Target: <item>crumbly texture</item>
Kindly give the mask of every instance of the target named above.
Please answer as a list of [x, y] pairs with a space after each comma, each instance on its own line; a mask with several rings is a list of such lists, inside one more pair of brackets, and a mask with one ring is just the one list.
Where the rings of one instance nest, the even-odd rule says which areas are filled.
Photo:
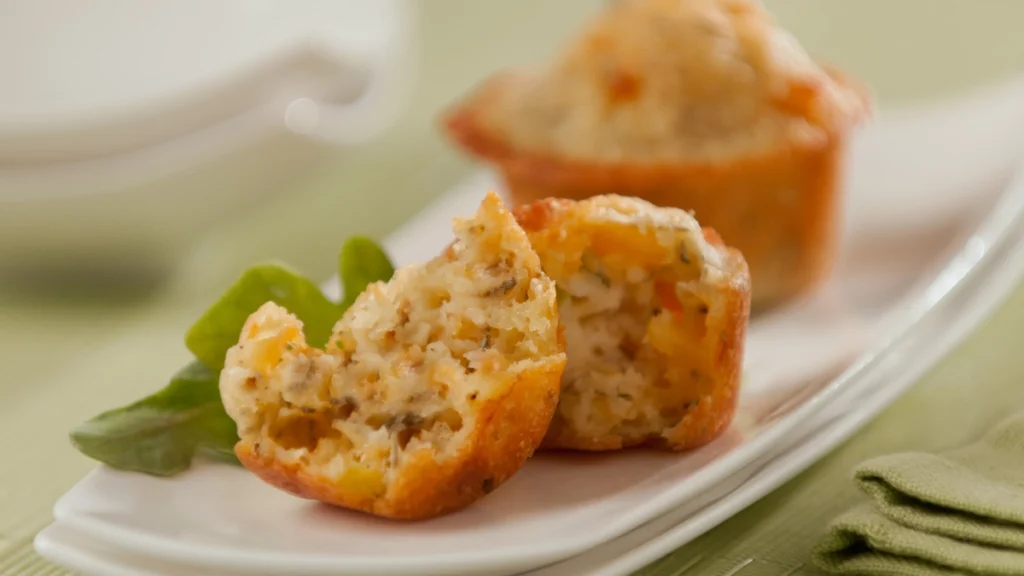
[[523, 231], [493, 193], [487, 196], [475, 218], [455, 221], [456, 240], [434, 261], [399, 269], [390, 282], [370, 285], [339, 321], [325, 351], [307, 346], [298, 319], [270, 301], [249, 318], [235, 347], [229, 351], [219, 385], [225, 407], [238, 426], [241, 439], [235, 450], [245, 466], [264, 480], [294, 494], [387, 517], [412, 519], [429, 517], [457, 510], [495, 489], [515, 473], [540, 444], [556, 406], [561, 375], [566, 362], [557, 313], [555, 285], [545, 274]]
[[565, 330], [568, 364], [563, 376], [560, 403], [545, 442], [545, 447], [590, 450], [609, 450], [646, 443], [679, 451], [701, 445], [717, 437], [731, 422], [738, 396], [745, 332], [748, 321], [750, 281], [745, 262], [738, 252], [725, 247], [711, 230], [702, 231], [695, 219], [683, 210], [657, 207], [639, 199], [608, 195], [580, 201], [550, 199], [518, 208], [515, 213], [541, 258], [542, 267], [558, 286], [560, 319]]
[[512, 150], [571, 159], [607, 162], [629, 161], [706, 163], [762, 155], [781, 147], [812, 148], [821, 146], [864, 112], [863, 94], [845, 85], [813, 61], [791, 35], [777, 27], [759, 0], [622, 0], [607, 7], [544, 69], [511, 71], [500, 74], [473, 93], [455, 114], [457, 122], [469, 113], [477, 131], [486, 133]]

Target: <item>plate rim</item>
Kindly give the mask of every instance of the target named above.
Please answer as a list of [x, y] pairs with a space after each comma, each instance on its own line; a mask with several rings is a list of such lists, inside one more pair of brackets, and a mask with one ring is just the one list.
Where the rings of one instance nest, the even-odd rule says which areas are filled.
[[[861, 402], [852, 412], [827, 418], [802, 430], [798, 439], [760, 461], [751, 464], [750, 473], [719, 497], [713, 497], [680, 515], [681, 520], [628, 550], [592, 572], [590, 576], [621, 576], [637, 570], [687, 544], [793, 478], [862, 428], [914, 386], [921, 376], [942, 359], [949, 350], [959, 345], [1005, 301], [1024, 276], [1024, 267], [1008, 273], [995, 290], [988, 285], [973, 295], [972, 308], [953, 320], [955, 329], [942, 339], [940, 345], [927, 350], [910, 368], [898, 372], [898, 386], [882, 386], [877, 382], [884, 380], [891, 383], [884, 373], [873, 374], [875, 383], [865, 394], [852, 395]], [[60, 543], [60, 534], [55, 538], [50, 532], [61, 529], [75, 532], [73, 527], [60, 525], [59, 521], [50, 524], [37, 534], [33, 544], [38, 554], [50, 560], [76, 570], [121, 570], [134, 568], [118, 563], [95, 564], [95, 559], [77, 560], [84, 557], [74, 543]], [[535, 568], [537, 576], [543, 576], [551, 569], [559, 569], [559, 564]], [[1017, 254], [1024, 254], [1024, 242], [1017, 241]], [[833, 400], [839, 402], [847, 399], [844, 395]], [[665, 514], [676, 518], [676, 510]], [[986, 287], [995, 294], [985, 294]], [[85, 551], [88, 557], [98, 556]], [[523, 576], [533, 576], [532, 570]], [[664, 516], [651, 520], [656, 523]], [[646, 524], [636, 529], [643, 530]]]
[[[1014, 224], [1024, 218], [1024, 170], [1018, 170], [1018, 174], [998, 197], [992, 208], [968, 239], [925, 285], [924, 290], [914, 290], [915, 298], [889, 331], [891, 336], [869, 348], [839, 375], [815, 392], [801, 404], [771, 424], [760, 434], [693, 473], [686, 482], [669, 488], [617, 518], [617, 522], [600, 526], [584, 535], [575, 535], [553, 542], [536, 543], [528, 552], [518, 549], [490, 552], [447, 553], [389, 557], [373, 556], [335, 556], [320, 554], [291, 557], [284, 553], [242, 557], [238, 552], [224, 547], [197, 548], [166, 541], [162, 538], [136, 532], [102, 520], [80, 518], [68, 513], [64, 496], [58, 501], [53, 514], [60, 520], [72, 523], [108, 541], [130, 542], [135, 550], [154, 557], [179, 560], [187, 558], [199, 565], [212, 567], [297, 568], [314, 573], [337, 571], [340, 566], [366, 574], [384, 575], [403, 569], [403, 574], [420, 573], [428, 569], [435, 575], [440, 568], [452, 574], [478, 570], [527, 569], [566, 559], [620, 536], [652, 520], [710, 488], [722, 478], [733, 475], [780, 443], [804, 421], [846, 389], [861, 382], [866, 372], [885, 358], [887, 350], [910, 338], [914, 329], [941, 303], [956, 295], [967, 279], [975, 277], [980, 263], [989, 261], [998, 246], [1005, 244]], [[462, 191], [463, 186], [456, 186], [454, 192]]]

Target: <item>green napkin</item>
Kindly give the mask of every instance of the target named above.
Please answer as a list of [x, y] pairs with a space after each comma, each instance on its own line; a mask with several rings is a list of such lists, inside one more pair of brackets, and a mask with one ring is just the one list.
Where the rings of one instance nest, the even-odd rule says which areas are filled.
[[1001, 423], [977, 443], [939, 455], [908, 453], [880, 457], [861, 464], [855, 471], [856, 483], [872, 501], [836, 519], [814, 553], [814, 562], [825, 571], [841, 574], [903, 575], [932, 575], [945, 574], [1024, 575], [1024, 417], [1023, 413]]

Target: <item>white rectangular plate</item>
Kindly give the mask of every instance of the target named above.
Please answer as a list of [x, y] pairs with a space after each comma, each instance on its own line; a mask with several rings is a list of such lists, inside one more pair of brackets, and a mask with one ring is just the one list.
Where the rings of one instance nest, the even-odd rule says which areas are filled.
[[[217, 570], [302, 575], [347, 573], [408, 575], [511, 574], [563, 560], [612, 540], [676, 508], [701, 498], [793, 440], [803, 426], [840, 395], [870, 387], [868, 376], [892, 343], [897, 343], [965, 279], [970, 279], [983, 257], [1017, 225], [1024, 193], [1017, 186], [1001, 196], [969, 191], [978, 213], [960, 210], [911, 227], [902, 227], [889, 211], [890, 226], [855, 226], [831, 283], [812, 299], [756, 319], [749, 330], [744, 389], [735, 424], [720, 439], [701, 449], [680, 455], [641, 450], [601, 455], [538, 455], [504, 487], [463, 512], [426, 522], [396, 523], [302, 501], [269, 487], [239, 468], [205, 463], [178, 477], [164, 480], [100, 467], [59, 500], [54, 512], [60, 524], [129, 553]], [[422, 260], [434, 254], [449, 240], [448, 221], [454, 215], [471, 213], [487, 188], [496, 185], [485, 174], [441, 200], [385, 243], [399, 263]], [[853, 191], [853, 198], [870, 199], [870, 191]], [[852, 165], [871, 171], [871, 163], [863, 160]], [[959, 199], [945, 197], [951, 207]]]
[[[895, 344], [882, 352], [865, 372], [863, 389], [849, 386], [795, 433], [796, 438], [775, 449], [771, 455], [754, 462], [697, 499], [613, 540], [567, 560], [532, 571], [523, 576], [625, 576], [694, 539], [791, 478], [849, 436], [901, 395], [918, 377], [982, 322], [1024, 277], [1024, 233], [1018, 233], [994, 256], [990, 256], [983, 270], [949, 294], [933, 311]], [[88, 576], [212, 575], [212, 571], [146, 558], [91, 538], [66, 525], [55, 523], [37, 535], [36, 546], [45, 556]]]

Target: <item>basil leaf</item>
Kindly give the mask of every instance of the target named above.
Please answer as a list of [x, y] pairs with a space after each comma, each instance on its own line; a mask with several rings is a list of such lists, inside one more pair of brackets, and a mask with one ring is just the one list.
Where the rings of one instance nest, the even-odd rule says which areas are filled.
[[315, 284], [281, 265], [267, 264], [251, 268], [206, 311], [186, 334], [186, 345], [198, 358], [178, 372], [164, 389], [131, 405], [105, 412], [71, 431], [71, 442], [82, 453], [111, 467], [168, 477], [189, 468], [195, 455], [200, 452], [220, 460], [238, 464], [233, 449], [238, 440], [236, 425], [224, 410], [219, 393], [219, 375], [228, 349], [237, 343], [242, 327], [250, 314], [268, 301], [273, 301], [291, 311], [303, 322], [307, 340], [313, 347], [325, 345], [339, 316], [371, 282], [390, 280], [394, 270], [386, 254], [375, 242], [367, 238], [355, 237], [346, 242], [339, 257], [340, 271], [346, 294], [346, 302], [339, 305], [327, 299]]
[[372, 239], [360, 236], [353, 236], [348, 239], [343, 246], [339, 256], [339, 273], [344, 291], [344, 297], [342, 305], [343, 310], [348, 308], [365, 289], [374, 282], [390, 280], [394, 273], [394, 267], [383, 248]]
[[320, 347], [325, 346], [334, 325], [341, 315], [342, 309], [324, 295], [316, 284], [281, 265], [265, 264], [248, 269], [231, 288], [195, 322], [186, 335], [186, 346], [201, 362], [215, 372], [223, 368], [225, 356], [228, 349], [238, 343], [241, 330], [248, 317], [266, 302], [273, 301], [297, 316], [303, 322], [306, 339], [311, 346]]
[[85, 455], [115, 468], [160, 476], [170, 476], [188, 469], [197, 452], [207, 453], [219, 459], [238, 463], [232, 450], [238, 439], [236, 425], [223, 409], [218, 386], [218, 375], [198, 361], [194, 361], [177, 373], [163, 390], [130, 405], [105, 412], [77, 427], [70, 434], [72, 444]]

